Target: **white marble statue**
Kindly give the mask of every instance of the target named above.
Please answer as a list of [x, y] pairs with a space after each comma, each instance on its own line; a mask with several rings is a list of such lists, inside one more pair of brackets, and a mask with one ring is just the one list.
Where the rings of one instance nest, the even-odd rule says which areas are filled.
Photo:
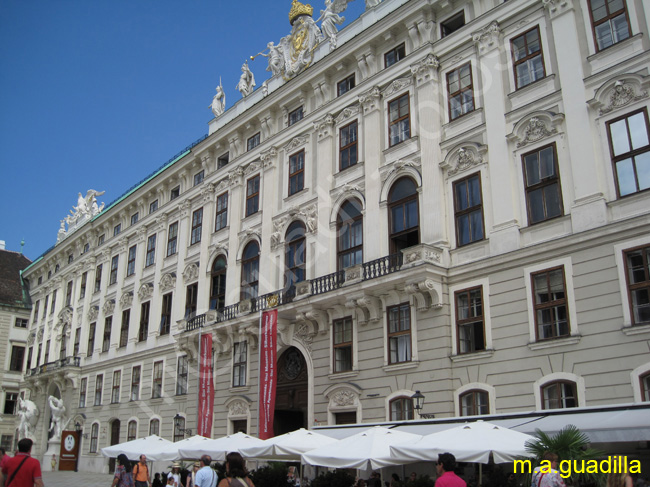
[[348, 0], [325, 0], [326, 9], [321, 11], [321, 16], [315, 21], [317, 22], [322, 20], [321, 26], [321, 30], [324, 36], [330, 40], [330, 50], [336, 49], [337, 45], [337, 38], [338, 30], [336, 26], [341, 24], [345, 21], [345, 17], [340, 16], [339, 13], [343, 12], [347, 7]]
[[270, 42], [266, 45], [269, 51], [268, 54], [260, 53], [263, 57], [268, 57], [268, 64], [267, 71], [271, 71], [273, 76], [280, 74], [284, 66], [284, 56], [282, 52], [282, 47], [279, 45], [275, 45], [274, 42]]
[[216, 93], [214, 97], [211, 105], [211, 109], [215, 117], [219, 117], [221, 115], [225, 112], [225, 105], [226, 101], [225, 94], [220, 80], [220, 85], [216, 87]]
[[243, 98], [249, 95], [253, 92], [255, 85], [256, 87], [254, 76], [248, 65], [247, 60], [241, 67], [242, 72], [239, 83], [237, 85], [237, 90], [241, 91]]
[[29, 438], [33, 438], [33, 431], [38, 421], [39, 411], [35, 403], [29, 400], [25, 400], [19, 397], [17, 415], [20, 419], [18, 430], [18, 439]]
[[60, 229], [58, 230], [57, 239], [57, 243], [64, 239], [66, 235], [66, 229], [65, 227], [66, 219], [64, 219], [60, 221]]
[[366, 0], [366, 9], [368, 9], [376, 6], [380, 4], [378, 3], [381, 3], [381, 0]]
[[62, 400], [57, 398], [54, 396], [49, 396], [48, 402], [51, 410], [51, 421], [52, 421], [49, 432], [53, 432], [52, 439], [60, 439], [62, 431], [64, 427], [64, 416], [66, 412], [66, 408]]

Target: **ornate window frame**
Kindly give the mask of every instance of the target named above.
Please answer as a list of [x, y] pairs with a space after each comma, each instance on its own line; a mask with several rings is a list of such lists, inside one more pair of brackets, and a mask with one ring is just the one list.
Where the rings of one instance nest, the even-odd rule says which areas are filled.
[[538, 412], [544, 410], [543, 405], [542, 388], [554, 382], [571, 382], [575, 384], [578, 403], [578, 407], [586, 407], [586, 402], [585, 395], [586, 391], [584, 378], [569, 372], [557, 372], [546, 375], [534, 382], [533, 386], [533, 390], [535, 401], [535, 407]]
[[246, 420], [247, 424], [247, 428], [250, 432], [251, 422], [251, 413], [250, 409], [251, 403], [246, 397], [237, 395], [230, 398], [223, 404], [228, 411], [227, 418], [227, 435], [234, 434], [233, 421]]
[[481, 391], [488, 394], [488, 405], [489, 409], [488, 414], [496, 414], [496, 389], [491, 385], [481, 382], [470, 382], [458, 388], [454, 392], [454, 412], [460, 417], [462, 416], [461, 411], [462, 406], [461, 403], [461, 396], [470, 391]]
[[351, 384], [343, 384], [339, 383], [329, 387], [324, 391], [323, 396], [328, 399], [327, 414], [327, 419], [328, 425], [332, 425], [336, 424], [335, 413], [351, 412], [355, 412], [357, 424], [362, 422], [362, 406], [360, 400], [362, 390], [356, 386]]
[[[451, 343], [452, 347], [451, 354], [451, 358], [453, 362], [485, 358], [493, 355], [494, 349], [492, 334], [490, 294], [490, 290], [489, 277], [469, 281], [465, 281], [449, 287], [449, 293], [451, 304], [454, 310], [450, 313], [451, 323]], [[485, 345], [485, 350], [466, 353], [460, 353], [458, 349], [458, 327], [455, 309], [455, 296], [456, 292], [477, 287], [482, 287], [482, 293], [483, 321]]]
[[617, 269], [623, 317], [622, 330], [626, 335], [645, 334], [650, 332], [650, 324], [633, 325], [632, 319], [630, 298], [628, 289], [627, 270], [624, 253], [626, 251], [636, 248], [650, 245], [650, 236], [644, 236], [618, 243], [614, 245], [614, 256]]

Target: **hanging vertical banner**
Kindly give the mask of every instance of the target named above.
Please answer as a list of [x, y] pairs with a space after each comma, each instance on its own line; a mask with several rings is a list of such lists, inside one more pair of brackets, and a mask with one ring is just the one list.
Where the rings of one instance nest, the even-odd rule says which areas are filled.
[[276, 353], [277, 331], [277, 310], [264, 311], [261, 318], [260, 355], [259, 423], [258, 437], [263, 440], [268, 439], [274, 436], [273, 429], [277, 374], [276, 373]]
[[211, 333], [206, 333], [201, 335], [199, 366], [199, 393], [197, 430], [197, 434], [202, 436], [211, 437], [212, 424], [213, 420], [214, 394], [213, 374], [212, 351], [213, 346]]

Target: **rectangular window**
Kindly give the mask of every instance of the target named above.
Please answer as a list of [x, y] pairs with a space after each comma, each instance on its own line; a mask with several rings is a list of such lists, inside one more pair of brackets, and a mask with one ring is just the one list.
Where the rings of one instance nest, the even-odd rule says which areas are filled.
[[160, 420], [156, 419], [152, 419], [150, 422], [149, 433], [150, 437], [152, 435], [160, 436]]
[[100, 246], [104, 243], [105, 239], [105, 234], [103, 234], [99, 236], [98, 241], [98, 246]]
[[243, 341], [234, 344], [233, 353], [233, 387], [240, 387], [246, 385], [246, 376], [247, 354], [247, 342]]
[[404, 141], [410, 138], [410, 117], [409, 96], [408, 92], [398, 98], [393, 100], [388, 103], [389, 117], [389, 138], [391, 147]]
[[171, 189], [170, 194], [170, 201], [171, 201], [179, 197], [180, 195], [180, 186], [176, 186], [175, 188]]
[[140, 385], [141, 379], [141, 366], [133, 366], [132, 371], [131, 387], [130, 400], [135, 401], [139, 400]]
[[626, 9], [626, 4], [625, 0], [589, 0], [592, 28], [598, 51], [602, 50], [630, 37], [629, 22]]
[[650, 246], [647, 246], [625, 251], [624, 254], [631, 315], [633, 325], [647, 324], [650, 323]]
[[79, 408], [85, 408], [86, 403], [87, 385], [87, 378], [82, 378], [80, 382], [80, 387], [79, 404]]
[[104, 266], [101, 264], [96, 267], [95, 278], [95, 282], [94, 291], [95, 293], [100, 291], [101, 287], [102, 267]]
[[87, 253], [89, 251], [90, 247], [89, 248], [89, 243], [85, 243], [84, 246], [83, 250], [82, 255]]
[[29, 370], [31, 367], [33, 355], [33, 346], [32, 346], [28, 348], [28, 354], [26, 366], [26, 370]]
[[228, 193], [223, 193], [217, 197], [217, 208], [216, 213], [215, 232], [227, 226], [228, 195]]
[[115, 255], [112, 259], [111, 264], [111, 268], [109, 276], [109, 285], [115, 284], [117, 281], [118, 269], [119, 259], [119, 255]]
[[453, 183], [454, 195], [454, 203], [457, 246], [461, 246], [478, 241], [483, 240], [484, 236], [482, 197], [480, 174], [477, 173], [460, 180]]
[[340, 140], [339, 163], [339, 168], [341, 171], [349, 167], [356, 165], [358, 159], [357, 136], [358, 125], [356, 119], [355, 121], [345, 126], [340, 129]]
[[562, 216], [563, 210], [560, 181], [558, 169], [555, 143], [522, 156], [529, 224], [534, 224], [557, 217]]
[[650, 188], [650, 133], [647, 112], [645, 108], [611, 121], [607, 122], [608, 137], [615, 176], [617, 192], [620, 197], [646, 190]]
[[202, 183], [204, 179], [204, 170], [201, 170], [201, 171], [194, 175], [193, 181], [193, 185], [196, 186]]
[[149, 214], [154, 213], [158, 208], [158, 199], [157, 199], [150, 203], [149, 210]]
[[75, 331], [74, 343], [73, 348], [73, 354], [74, 358], [79, 356], [80, 347], [81, 329], [79, 326]]
[[162, 397], [162, 391], [163, 369], [163, 361], [154, 362], [153, 371], [152, 397], [153, 398], [158, 398]]
[[88, 357], [92, 357], [94, 349], [95, 334], [96, 328], [96, 323], [91, 323], [89, 327], [88, 343], [86, 356]]
[[28, 319], [20, 318], [16, 318], [15, 323], [15, 327], [20, 328], [27, 328], [29, 320]]
[[24, 363], [25, 347], [21, 346], [12, 346], [12, 348], [9, 371], [22, 372], [23, 370]]
[[475, 109], [473, 95], [473, 82], [470, 62], [460, 67], [447, 73], [446, 77], [447, 81], [449, 110], [449, 117], [450, 121], [471, 112]]
[[301, 106], [296, 109], [288, 113], [288, 125], [290, 126], [294, 124], [303, 119], [304, 115], [303, 108], [303, 106]]
[[247, 139], [247, 151], [250, 151], [256, 147], [260, 144], [260, 134], [259, 132]]
[[191, 285], [187, 286], [186, 298], [185, 315], [186, 319], [195, 315], [197, 309], [198, 287], [198, 283], [196, 283]]
[[113, 235], [114, 237], [120, 234], [121, 230], [121, 223], [114, 226], [113, 233]]
[[335, 320], [333, 324], [333, 343], [334, 373], [350, 371], [353, 369], [352, 358], [353, 345], [352, 341], [353, 331], [353, 324], [351, 317]]
[[122, 315], [121, 327], [120, 332], [120, 338], [119, 347], [126, 347], [128, 343], [129, 330], [130, 316], [130, 309], [126, 309], [128, 310], [123, 310]]
[[441, 39], [452, 33], [458, 30], [465, 25], [465, 20], [464, 11], [461, 11], [456, 14], [440, 23], [441, 31]]
[[292, 195], [300, 191], [304, 188], [304, 161], [305, 155], [304, 150], [290, 156], [289, 161], [289, 195]]
[[156, 234], [155, 234], [148, 237], [147, 244], [147, 249], [145, 263], [145, 267], [149, 267], [155, 263], [155, 252], [156, 238]]
[[202, 228], [203, 208], [199, 208], [193, 212], [192, 218], [191, 241], [191, 246], [201, 241], [202, 232]]
[[535, 325], [537, 340], [542, 340], [568, 336], [570, 332], [570, 328], [564, 271], [564, 266], [531, 274], [535, 320]]
[[127, 441], [131, 441], [136, 439], [137, 435], [137, 421], [133, 420], [132, 420], [128, 422], [127, 429]]
[[18, 400], [18, 394], [14, 392], [5, 392], [5, 400], [3, 414], [15, 414], [16, 405]]
[[482, 285], [474, 288], [458, 291], [455, 293], [456, 315], [457, 346], [458, 354], [470, 353], [485, 350], [484, 316], [483, 312], [482, 293]]
[[103, 337], [102, 348], [102, 352], [108, 352], [110, 348], [111, 338], [112, 316], [105, 318], [105, 324]]
[[96, 453], [97, 451], [97, 447], [99, 431], [99, 424], [97, 423], [93, 423], [91, 429], [91, 434], [90, 447], [89, 452], [92, 453]]
[[68, 264], [71, 264], [72, 263], [74, 259], [74, 255], [73, 254], [69, 254], [68, 259]]
[[130, 247], [128, 252], [127, 271], [127, 277], [135, 274], [135, 263], [136, 259], [137, 245], [133, 245], [135, 246]]
[[355, 87], [355, 75], [354, 73], [342, 80], [337, 83], [337, 96], [341, 96], [349, 91]]
[[39, 318], [40, 302], [40, 300], [37, 300], [34, 306], [33, 318], [33, 322], [37, 322]]
[[98, 374], [96, 377], [95, 395], [94, 402], [94, 406], [97, 406], [101, 405], [102, 401], [103, 381], [103, 374]]
[[387, 308], [388, 320], [388, 334], [389, 356], [389, 363], [392, 364], [411, 361], [411, 337], [410, 314], [410, 307], [409, 303], [403, 303], [399, 305]]
[[176, 395], [186, 395], [188, 391], [188, 359], [187, 354], [178, 358], [177, 371], [177, 376]]
[[220, 169], [225, 166], [229, 163], [229, 152], [226, 152], [226, 153], [218, 157], [217, 162], [217, 169]]
[[512, 39], [511, 43], [512, 57], [514, 65], [514, 75], [517, 89], [521, 88], [541, 79], [545, 77], [545, 69], [538, 25], [532, 29]]
[[170, 333], [171, 320], [172, 306], [172, 293], [168, 293], [163, 296], [162, 301], [161, 321], [160, 330], [160, 335], [166, 335]]
[[38, 347], [36, 364], [35, 364], [36, 366], [40, 365], [40, 361], [42, 348], [42, 343], [39, 343]]
[[173, 222], [175, 223], [170, 224], [168, 232], [167, 254], [165, 255], [169, 256], [173, 255], [177, 253], [178, 224], [178, 222]]
[[85, 297], [87, 284], [87, 278], [88, 272], [84, 272], [82, 275], [81, 279], [80, 290], [80, 299], [86, 298]]
[[398, 46], [392, 49], [384, 54], [384, 59], [385, 69], [393, 65], [402, 59], [406, 56], [405, 51], [405, 44], [403, 43]]
[[137, 212], [132, 215], [131, 216], [130, 222], [131, 226], [135, 225], [138, 222], [139, 218], [139, 212]]
[[122, 371], [118, 370], [113, 372], [113, 378], [111, 398], [111, 404], [119, 403], [120, 396], [121, 376], [121, 372]]
[[49, 362], [49, 356], [50, 344], [50, 340], [47, 340], [45, 347], [44, 360], [44, 364], [48, 364]]
[[65, 297], [66, 306], [70, 306], [72, 301], [72, 291], [73, 281], [69, 281], [67, 284], [66, 291], [66, 299]]
[[57, 290], [55, 289], [52, 293], [51, 300], [51, 304], [50, 315], [54, 314], [56, 305]]
[[255, 213], [259, 210], [259, 200], [260, 180], [260, 176], [258, 175], [247, 181], [246, 204], [246, 217]]
[[44, 301], [44, 305], [42, 319], [46, 319], [47, 315], [48, 305], [48, 300], [49, 296], [46, 296]]
[[148, 336], [149, 319], [150, 309], [150, 302], [146, 302], [141, 305], [140, 326], [139, 325], [138, 340], [139, 342], [146, 341]]

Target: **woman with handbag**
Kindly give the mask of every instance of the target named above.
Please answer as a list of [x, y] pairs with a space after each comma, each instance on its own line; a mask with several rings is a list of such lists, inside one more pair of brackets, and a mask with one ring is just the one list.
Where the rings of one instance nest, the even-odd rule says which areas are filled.
[[133, 479], [131, 462], [130, 462], [125, 454], [120, 454], [117, 458], [118, 465], [115, 471], [114, 481], [113, 479], [112, 487], [134, 487], [134, 481]]

